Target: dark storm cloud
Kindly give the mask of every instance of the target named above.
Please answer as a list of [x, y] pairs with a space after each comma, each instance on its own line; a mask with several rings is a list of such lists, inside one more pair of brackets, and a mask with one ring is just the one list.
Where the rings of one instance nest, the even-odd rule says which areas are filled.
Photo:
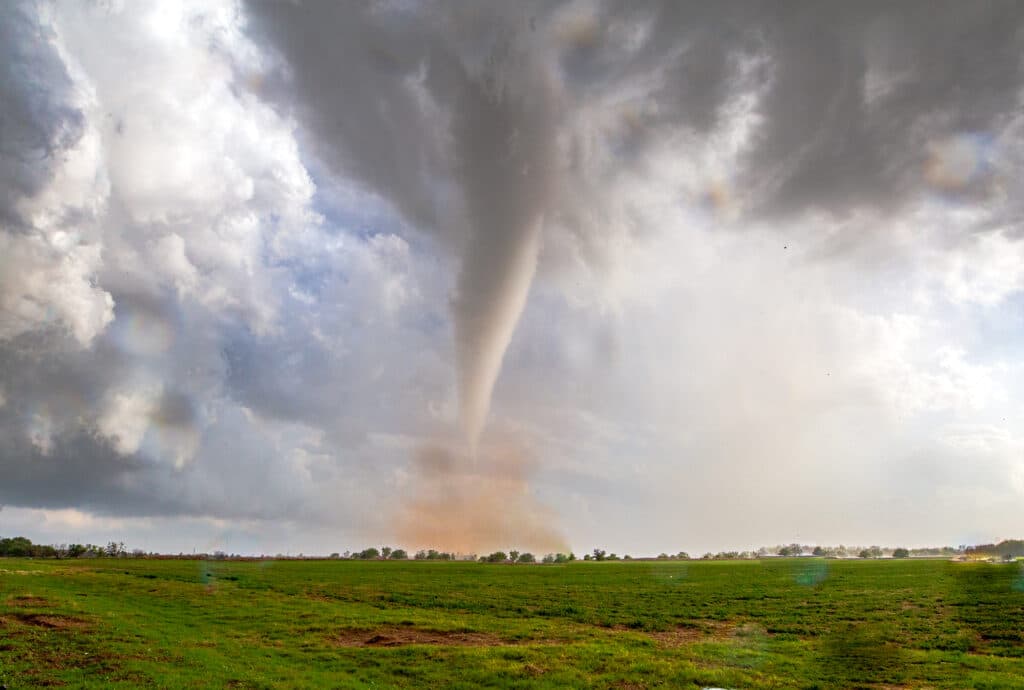
[[63, 62], [53, 42], [52, 29], [40, 22], [37, 3], [31, 2], [16, 2], [6, 5], [0, 27], [0, 223], [15, 223], [18, 217], [12, 206], [17, 199], [37, 193], [66, 148], [74, 144], [81, 135], [84, 123], [83, 114], [68, 102], [73, 85]]
[[[960, 132], [988, 132], [1014, 113], [1022, 83], [1024, 10], [1015, 1], [963, 2], [898, 3], [797, 2], [793, 3], [599, 3], [567, 37], [550, 31], [547, 38], [575, 106], [660, 71], [663, 75], [629, 141], [636, 158], [662, 143], [668, 130], [685, 128], [704, 133], [713, 126], [731, 90], [738, 57], [764, 57], [755, 86], [767, 86], [759, 111], [764, 123], [745, 162], [744, 181], [753, 195], [752, 213], [790, 213], [814, 209], [842, 212], [858, 206], [888, 207], [920, 188], [929, 145]], [[437, 226], [438, 175], [449, 175], [473, 152], [451, 148], [460, 135], [444, 115], [459, 115], [460, 64], [513, 40], [525, 23], [536, 29], [553, 22], [566, 6], [550, 3], [502, 11], [431, 2], [412, 11], [393, 11], [380, 4], [256, 3], [251, 6], [253, 31], [280, 49], [288, 64], [297, 111], [335, 164], [396, 204], [414, 224]], [[642, 45], [627, 54], [620, 45], [630, 26], [643, 27]], [[418, 77], [438, 110], [427, 110], [407, 82]]]
[[769, 189], [765, 206], [787, 212], [810, 208], [840, 211], [860, 205], [887, 207], [899, 202], [920, 186], [929, 145], [960, 132], [988, 132], [1014, 110], [1022, 80], [1021, 42], [1024, 11], [1014, 2], [945, 3], [923, 2], [893, 4], [810, 3], [785, 5], [785, 10], [765, 23], [765, 39], [773, 59], [774, 83], [765, 102], [766, 127], [751, 158], [750, 180]]

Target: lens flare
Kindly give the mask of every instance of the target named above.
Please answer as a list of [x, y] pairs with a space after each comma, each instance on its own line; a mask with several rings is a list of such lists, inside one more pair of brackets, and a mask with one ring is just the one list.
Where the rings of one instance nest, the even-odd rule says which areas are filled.
[[984, 178], [990, 169], [991, 137], [977, 133], [960, 133], [944, 139], [932, 142], [928, 147], [928, 154], [924, 167], [924, 178], [928, 185], [940, 193], [952, 194], [965, 192]]

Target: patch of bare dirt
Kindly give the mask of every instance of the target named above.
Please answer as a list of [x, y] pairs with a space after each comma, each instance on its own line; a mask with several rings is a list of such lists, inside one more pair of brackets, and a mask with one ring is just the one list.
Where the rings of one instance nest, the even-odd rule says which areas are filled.
[[52, 607], [55, 605], [45, 598], [31, 595], [22, 595], [7, 599], [7, 604], [12, 607], [33, 608], [45, 608]]
[[410, 627], [388, 627], [370, 630], [350, 629], [343, 630], [333, 638], [336, 644], [347, 647], [395, 647], [409, 645], [479, 646], [497, 646], [509, 644], [496, 635], [476, 632], [439, 631]]
[[769, 635], [763, 626], [753, 623], [744, 623], [738, 624], [726, 621], [713, 621], [709, 620], [689, 625], [685, 625], [669, 630], [644, 633], [663, 646], [673, 647], [704, 642], [719, 642], [733, 638], [765, 637]]
[[712, 637], [699, 628], [686, 626], [666, 631], [658, 631], [646, 633], [661, 645], [673, 647], [702, 642], [712, 639]]
[[56, 630], [77, 629], [83, 628], [88, 626], [88, 622], [82, 619], [70, 616], [54, 614], [39, 614], [15, 613], [6, 617], [7, 620], [13, 620], [22, 624]]

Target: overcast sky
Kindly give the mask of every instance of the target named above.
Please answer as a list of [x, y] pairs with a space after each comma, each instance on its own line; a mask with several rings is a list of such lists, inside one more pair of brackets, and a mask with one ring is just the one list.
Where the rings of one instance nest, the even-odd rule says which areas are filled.
[[783, 542], [907, 545], [958, 544], [1024, 536], [1024, 11], [1018, 2], [402, 2], [108, 2], [6, 2], [0, 14], [0, 532], [44, 542], [118, 541], [149, 550], [326, 553], [384, 543], [414, 548], [658, 551], [742, 549]]

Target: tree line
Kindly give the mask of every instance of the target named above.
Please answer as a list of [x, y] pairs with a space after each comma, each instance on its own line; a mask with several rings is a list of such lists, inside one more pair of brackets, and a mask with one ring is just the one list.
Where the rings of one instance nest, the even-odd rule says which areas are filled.
[[[700, 560], [750, 560], [775, 557], [887, 558], [939, 557], [998, 558], [1009, 560], [1024, 557], [1024, 540], [1010, 539], [994, 544], [969, 545], [917, 548], [868, 546], [827, 546], [792, 543], [761, 547], [755, 550], [708, 552], [700, 556]], [[147, 553], [141, 549], [127, 550], [123, 542], [109, 542], [104, 546], [92, 544], [72, 544], [50, 545], [35, 544], [25, 536], [0, 538], [0, 557], [65, 558], [162, 558], [243, 559], [238, 555], [217, 551], [212, 554], [167, 554]], [[405, 549], [384, 546], [366, 548], [356, 552], [332, 553], [328, 558], [356, 560], [478, 561], [484, 563], [523, 564], [561, 564], [578, 560], [574, 553], [550, 553], [539, 558], [532, 553], [514, 549], [493, 552], [487, 555], [461, 554], [433, 549], [420, 549], [411, 556]], [[634, 560], [630, 555], [619, 556], [596, 547], [581, 558], [585, 561], [623, 561]], [[674, 554], [660, 553], [656, 560], [692, 560], [685, 550]], [[294, 557], [278, 554], [272, 558], [282, 559]], [[296, 558], [319, 558], [300, 554]]]
[[95, 558], [135, 556], [144, 555], [142, 551], [130, 554], [126, 550], [123, 542], [110, 542], [105, 546], [90, 544], [75, 544], [49, 545], [35, 544], [28, 538], [20, 536], [8, 538], [0, 538], [0, 557], [64, 558]]

